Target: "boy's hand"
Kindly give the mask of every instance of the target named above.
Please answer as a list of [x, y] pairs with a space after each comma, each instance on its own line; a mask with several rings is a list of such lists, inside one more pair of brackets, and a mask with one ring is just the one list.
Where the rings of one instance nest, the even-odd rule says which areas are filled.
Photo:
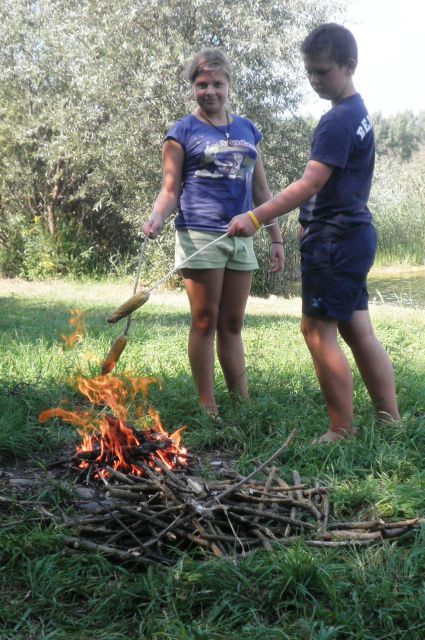
[[229, 236], [244, 236], [248, 237], [254, 235], [256, 231], [255, 225], [250, 217], [247, 213], [236, 215], [232, 220], [229, 225], [227, 232]]

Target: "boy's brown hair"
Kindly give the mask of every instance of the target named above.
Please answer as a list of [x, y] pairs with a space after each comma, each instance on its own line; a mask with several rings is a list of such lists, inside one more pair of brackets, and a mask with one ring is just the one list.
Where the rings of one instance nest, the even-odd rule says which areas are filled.
[[347, 29], [341, 25], [334, 23], [326, 23], [319, 26], [315, 29], [306, 37], [301, 46], [301, 51], [304, 56], [313, 56], [321, 54], [327, 54], [331, 60], [341, 66], [346, 65], [351, 58], [358, 62], [358, 50], [356, 41], [352, 33]]

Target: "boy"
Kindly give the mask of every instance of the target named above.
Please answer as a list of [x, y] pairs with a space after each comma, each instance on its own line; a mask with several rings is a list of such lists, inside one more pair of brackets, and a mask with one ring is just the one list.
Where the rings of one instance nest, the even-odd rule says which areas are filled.
[[301, 329], [312, 358], [329, 416], [329, 430], [314, 442], [329, 443], [355, 436], [352, 401], [353, 385], [352, 374], [347, 360], [338, 343], [338, 333], [350, 347], [379, 419], [399, 420], [393, 371], [388, 355], [374, 334], [368, 310], [367, 274], [373, 264], [376, 247], [376, 233], [367, 204], [370, 191], [374, 166], [374, 135], [371, 121], [361, 97], [355, 90], [353, 77], [357, 64], [357, 44], [351, 32], [337, 24], [330, 23], [319, 26], [307, 36], [301, 48], [310, 84], [320, 97], [331, 101], [332, 107], [321, 119], [313, 134], [310, 158], [301, 179], [290, 185], [275, 197], [250, 212], [236, 216], [229, 225], [229, 235], [253, 235], [261, 225], [300, 206], [300, 222], [303, 228], [300, 240], [303, 307]]

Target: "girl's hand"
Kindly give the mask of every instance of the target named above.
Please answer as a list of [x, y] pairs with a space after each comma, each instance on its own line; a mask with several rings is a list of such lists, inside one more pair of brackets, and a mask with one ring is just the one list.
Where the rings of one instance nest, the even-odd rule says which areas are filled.
[[270, 246], [269, 259], [269, 273], [279, 273], [283, 271], [285, 258], [284, 248], [282, 244], [274, 242], [272, 242]]
[[160, 231], [163, 225], [164, 221], [162, 217], [158, 213], [153, 212], [150, 218], [143, 226], [143, 231], [145, 235], [152, 239], [156, 238]]

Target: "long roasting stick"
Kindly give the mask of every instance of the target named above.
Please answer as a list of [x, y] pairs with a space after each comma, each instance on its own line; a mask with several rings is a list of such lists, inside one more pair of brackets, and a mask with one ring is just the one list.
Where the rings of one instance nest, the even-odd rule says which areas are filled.
[[[145, 249], [149, 236], [145, 236], [139, 257], [138, 267], [135, 279], [134, 289], [132, 297], [119, 307], [108, 320], [110, 324], [127, 317], [127, 322], [124, 332], [116, 338], [102, 364], [101, 371], [103, 375], [110, 373], [114, 368], [127, 344], [128, 340], [128, 333], [131, 322], [131, 313], [148, 301], [150, 293], [159, 286], [174, 273], [185, 265], [195, 256], [228, 236], [228, 231], [205, 245], [184, 260], [178, 265], [174, 267], [164, 276], [150, 287], [136, 294], [139, 279], [140, 271]], [[271, 223], [260, 228], [266, 228], [271, 226], [275, 223]]]
[[[171, 269], [167, 274], [154, 284], [148, 289], [149, 293], [158, 287], [172, 275], [181, 268], [189, 262], [194, 257], [203, 251], [217, 243], [223, 239], [228, 236], [228, 231], [205, 245], [186, 258], [179, 264]], [[264, 225], [260, 228], [262, 229], [270, 227], [274, 225], [274, 223], [270, 223], [272, 224]]]
[[[144, 254], [148, 243], [149, 237], [145, 235], [144, 239], [139, 256], [139, 258], [136, 272], [133, 290], [133, 295], [136, 293], [139, 281], [142, 262], [143, 262]], [[132, 315], [130, 314], [127, 319], [127, 322], [124, 330], [123, 335], [127, 336], [130, 327]]]

